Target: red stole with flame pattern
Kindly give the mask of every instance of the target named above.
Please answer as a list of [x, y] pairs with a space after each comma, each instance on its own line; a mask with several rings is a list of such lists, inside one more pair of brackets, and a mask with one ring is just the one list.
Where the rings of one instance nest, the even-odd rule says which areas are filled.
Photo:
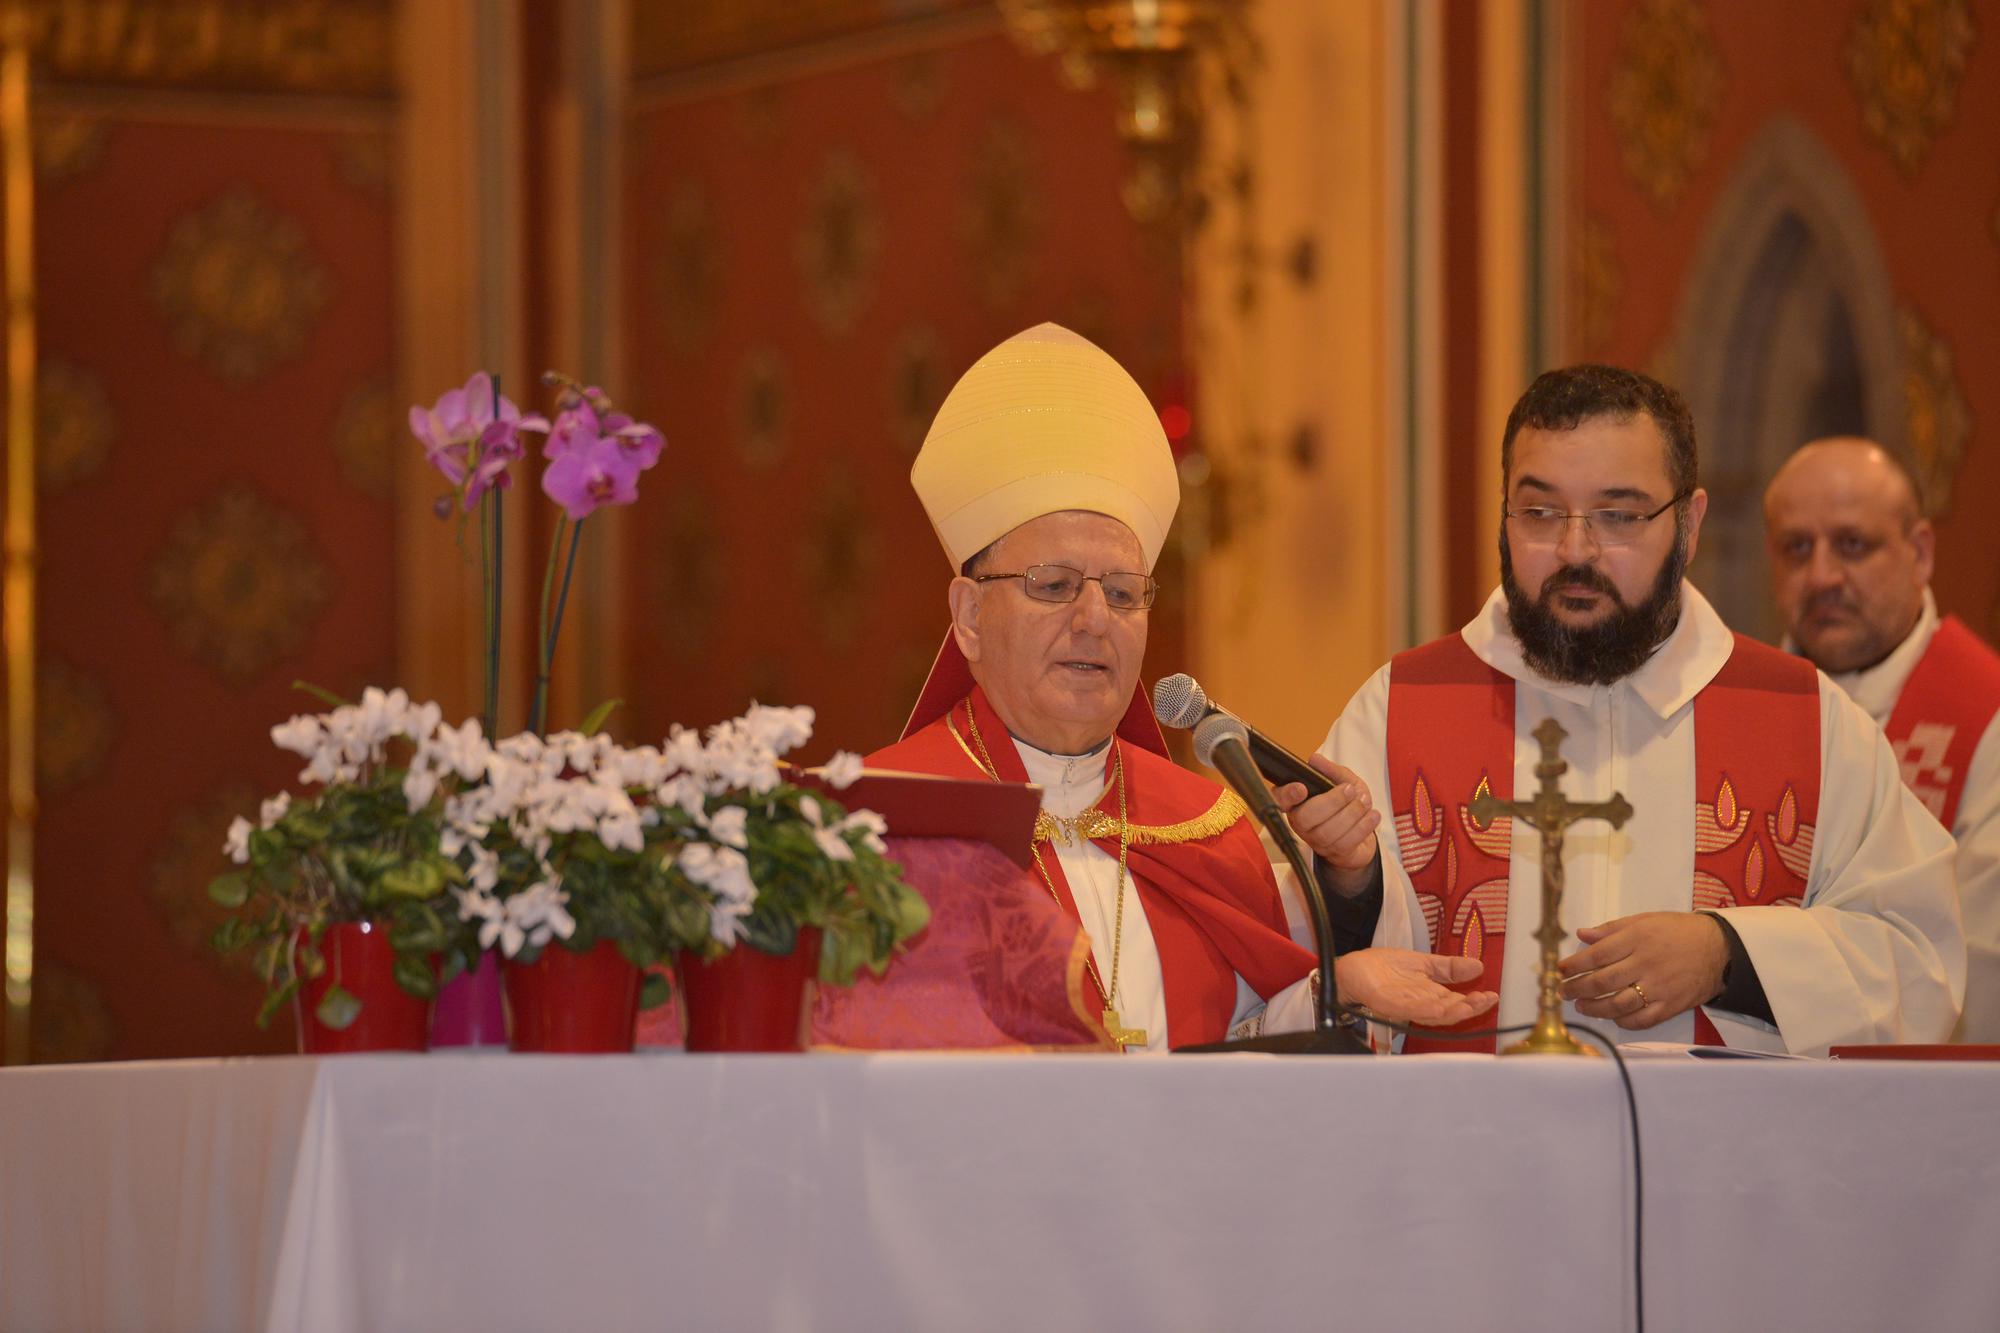
[[[1481, 959], [1483, 975], [1457, 989], [1501, 989], [1510, 884], [1511, 821], [1504, 818], [1482, 827], [1467, 808], [1481, 789], [1511, 801], [1515, 766], [1515, 681], [1478, 658], [1460, 634], [1454, 634], [1397, 655], [1392, 664], [1387, 722], [1389, 794], [1403, 867], [1411, 878], [1429, 931], [1431, 951]], [[1820, 787], [1820, 729], [1817, 675], [1812, 665], [1737, 634], [1729, 661], [1694, 700], [1696, 797], [1690, 827], [1697, 855], [1689, 905], [1696, 910], [1741, 905], [1800, 905], [1806, 887]], [[1493, 1050], [1493, 1039], [1476, 1042], [1410, 1037], [1405, 1052]], [[1713, 1025], [1697, 1010], [1696, 1041], [1721, 1044]], [[1458, 1025], [1463, 1031], [1492, 1025], [1490, 1012]]]
[[1885, 729], [1906, 785], [1948, 830], [1953, 827], [1973, 753], [2000, 705], [2000, 657], [1955, 616], [1945, 617], [1900, 693]]

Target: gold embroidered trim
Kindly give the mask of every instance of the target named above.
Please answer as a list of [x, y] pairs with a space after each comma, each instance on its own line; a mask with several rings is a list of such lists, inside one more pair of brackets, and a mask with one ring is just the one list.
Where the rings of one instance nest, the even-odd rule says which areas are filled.
[[[1222, 791], [1208, 811], [1198, 817], [1169, 825], [1147, 825], [1134, 823], [1130, 827], [1130, 844], [1178, 844], [1215, 837], [1225, 832], [1248, 814], [1247, 806], [1233, 792]], [[1036, 816], [1035, 841], [1069, 843], [1065, 824], [1086, 840], [1117, 838], [1120, 832], [1118, 818], [1093, 807], [1072, 818], [1060, 821], [1044, 812]]]
[[[1130, 825], [1130, 844], [1172, 845], [1220, 836], [1249, 814], [1246, 804], [1234, 793], [1225, 789], [1203, 815], [1170, 825]], [[1071, 845], [1071, 829], [1085, 840], [1112, 839], [1120, 836], [1120, 821], [1110, 813], [1093, 807], [1074, 817], [1060, 820], [1044, 811], [1037, 814], [1034, 841]], [[946, 715], [947, 729], [962, 751], [986, 774], [998, 782], [998, 775], [974, 752], [955, 725], [956, 704]]]

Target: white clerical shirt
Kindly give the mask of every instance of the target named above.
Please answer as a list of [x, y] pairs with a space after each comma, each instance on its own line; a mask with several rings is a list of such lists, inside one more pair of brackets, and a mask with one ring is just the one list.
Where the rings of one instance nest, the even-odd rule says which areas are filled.
[[[1720, 1009], [1705, 1011], [1730, 1046], [1822, 1054], [1830, 1044], [1940, 1041], [1950, 1033], [1964, 989], [1965, 953], [1951, 868], [1952, 841], [1904, 785], [1882, 731], [1831, 682], [1820, 676], [1821, 794], [1804, 907], [1735, 907], [1720, 911], [1741, 938], [1762, 983], [1778, 1027]], [[1579, 947], [1574, 929], [1645, 911], [1691, 911], [1694, 876], [1694, 697], [1719, 672], [1733, 648], [1732, 635], [1705, 598], [1684, 582], [1682, 615], [1673, 634], [1635, 673], [1608, 686], [1547, 681], [1526, 665], [1498, 589], [1462, 633], [1475, 655], [1517, 682], [1514, 792], [1533, 792], [1539, 748], [1531, 729], [1551, 715], [1565, 728], [1566, 796], [1594, 802], [1621, 791], [1635, 808], [1622, 830], [1594, 820], [1571, 825], [1566, 836], [1565, 955]], [[1414, 890], [1402, 867], [1389, 812], [1386, 750], [1390, 663], [1379, 670], [1351, 700], [1320, 751], [1359, 773], [1386, 813], [1377, 835], [1384, 866], [1385, 920], [1402, 922], [1408, 938], [1375, 941], [1429, 948]], [[1513, 823], [1505, 950], [1497, 1025], [1529, 1024], [1535, 1014], [1540, 907], [1539, 838], [1522, 820]], [[1691, 1011], [1646, 1031], [1644, 1039], [1691, 1043], [1695, 1030]], [[1568, 1021], [1590, 1021], [1565, 1005]]]

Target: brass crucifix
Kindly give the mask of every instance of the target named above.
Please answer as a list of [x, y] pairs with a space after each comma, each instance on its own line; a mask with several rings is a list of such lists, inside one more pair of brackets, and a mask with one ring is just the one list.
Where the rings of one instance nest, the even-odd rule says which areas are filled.
[[1480, 793], [1469, 806], [1469, 813], [1484, 826], [1503, 816], [1520, 819], [1540, 833], [1542, 854], [1542, 919], [1534, 938], [1540, 943], [1539, 1014], [1529, 1037], [1506, 1048], [1501, 1054], [1596, 1054], [1573, 1039], [1562, 1018], [1558, 957], [1564, 934], [1560, 919], [1560, 904], [1564, 888], [1563, 845], [1567, 826], [1584, 819], [1605, 819], [1616, 830], [1634, 813], [1620, 792], [1601, 802], [1573, 803], [1564, 796], [1559, 781], [1569, 766], [1559, 755], [1566, 732], [1553, 718], [1545, 718], [1534, 731], [1542, 752], [1535, 770], [1541, 785], [1531, 801], [1501, 801], [1487, 792]]

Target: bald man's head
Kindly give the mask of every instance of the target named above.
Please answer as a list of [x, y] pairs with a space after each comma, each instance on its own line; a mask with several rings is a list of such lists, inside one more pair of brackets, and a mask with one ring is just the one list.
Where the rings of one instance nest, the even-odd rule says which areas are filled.
[[1914, 628], [1933, 567], [1934, 537], [1913, 478], [1892, 455], [1871, 440], [1837, 436], [1805, 444], [1782, 465], [1766, 490], [1764, 508], [1775, 595], [1790, 633], [1805, 655], [1830, 674], [1862, 669], [1884, 659]]

